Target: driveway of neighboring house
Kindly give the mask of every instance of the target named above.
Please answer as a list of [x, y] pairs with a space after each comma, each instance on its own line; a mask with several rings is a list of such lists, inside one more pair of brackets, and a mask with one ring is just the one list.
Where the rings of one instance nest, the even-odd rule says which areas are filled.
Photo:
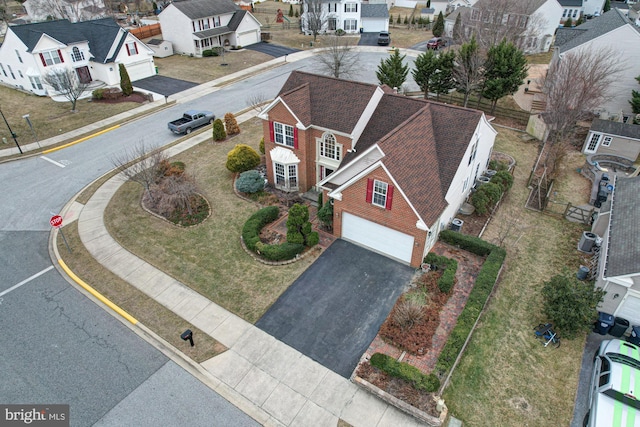
[[255, 325], [261, 329], [342, 376], [349, 379], [360, 358], [376, 335], [379, 328], [388, 315], [404, 288], [408, 286], [415, 271], [410, 267], [345, 241], [338, 239], [322, 253], [320, 257], [293, 283]]
[[[378, 46], [378, 37], [379, 33], [377, 32], [364, 32], [366, 33], [361, 33], [360, 38], [358, 45], [359, 46]], [[393, 42], [393, 38], [391, 40], [390, 46], [391, 46]], [[390, 36], [393, 37], [393, 35]]]
[[162, 95], [169, 96], [186, 90], [199, 85], [197, 83], [181, 80], [159, 75], [155, 75], [150, 77], [132, 82], [133, 87], [156, 93]]
[[295, 49], [271, 43], [260, 42], [248, 46], [244, 46], [245, 49], [253, 50], [275, 57], [281, 57], [286, 55], [295, 53], [300, 51], [299, 49]]

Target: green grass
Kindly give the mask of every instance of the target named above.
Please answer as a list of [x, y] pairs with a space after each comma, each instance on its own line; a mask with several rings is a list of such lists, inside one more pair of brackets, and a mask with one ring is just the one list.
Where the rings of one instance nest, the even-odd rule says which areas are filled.
[[242, 133], [221, 143], [205, 142], [170, 160], [185, 162], [187, 173], [195, 176], [202, 193], [212, 206], [212, 215], [200, 225], [189, 228], [180, 228], [146, 213], [140, 206], [142, 187], [133, 183], [126, 183], [117, 193], [109, 205], [105, 214], [108, 230], [124, 247], [171, 275], [208, 298], [250, 322], [256, 322], [286, 288], [308, 267], [315, 257], [306, 257], [301, 261], [285, 266], [268, 266], [256, 261], [241, 248], [240, 233], [245, 221], [259, 208], [256, 204], [237, 197], [232, 190], [233, 175], [225, 168], [226, 156], [235, 144], [244, 143], [257, 149], [262, 133], [262, 126], [259, 119], [241, 125]]

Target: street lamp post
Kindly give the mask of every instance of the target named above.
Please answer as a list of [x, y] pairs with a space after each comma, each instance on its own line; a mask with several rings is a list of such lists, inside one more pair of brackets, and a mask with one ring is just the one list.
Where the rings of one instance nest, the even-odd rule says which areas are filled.
[[33, 134], [34, 138], [34, 139], [38, 146], [38, 148], [41, 148], [40, 144], [35, 131], [31, 122], [29, 113], [26, 114], [22, 116], [26, 121]]
[[17, 139], [17, 135], [12, 131], [8, 122], [1, 109], [0, 110], [0, 115], [2, 115], [2, 117], [13, 139], [14, 139], [15, 143], [19, 150], [20, 154], [23, 154], [23, 152], [21, 148], [18, 143]]

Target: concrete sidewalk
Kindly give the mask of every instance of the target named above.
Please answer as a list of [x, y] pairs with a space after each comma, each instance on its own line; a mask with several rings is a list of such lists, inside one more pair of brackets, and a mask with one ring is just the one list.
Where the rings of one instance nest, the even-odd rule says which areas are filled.
[[[64, 215], [68, 221], [73, 212], [77, 215], [79, 234], [84, 245], [95, 259], [108, 269], [227, 347], [227, 351], [202, 363], [200, 371], [206, 384], [216, 384], [214, 390], [262, 424], [278, 426], [336, 426], [339, 418], [355, 426], [421, 426], [417, 420], [391, 406], [364, 390], [214, 303], [124, 249], [109, 235], [103, 220], [104, 211], [112, 196], [126, 180], [118, 174], [100, 187], [85, 206], [73, 203]], [[166, 150], [168, 156], [173, 156], [210, 138], [207, 132]], [[240, 121], [249, 116], [239, 116]]]

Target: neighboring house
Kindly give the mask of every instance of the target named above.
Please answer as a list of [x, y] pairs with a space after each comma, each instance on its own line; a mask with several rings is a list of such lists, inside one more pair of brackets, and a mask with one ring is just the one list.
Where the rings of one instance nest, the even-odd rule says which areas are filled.
[[640, 177], [632, 178], [616, 178], [613, 184], [614, 188], [611, 194], [610, 201], [603, 205], [592, 228], [593, 233], [603, 238], [599, 254], [599, 263], [595, 286], [607, 292], [598, 310], [626, 319], [633, 325], [640, 325], [640, 247], [638, 243], [640, 239], [640, 210], [638, 206], [640, 202]]
[[72, 1], [64, 0], [26, 0], [23, 5], [31, 22], [38, 22], [55, 19], [67, 19], [71, 22], [87, 21], [107, 17], [109, 14], [103, 0], [76, 0]]
[[301, 21], [302, 31], [307, 34], [312, 34], [312, 30], [309, 25], [309, 22], [319, 22], [323, 25], [319, 32], [320, 34], [331, 33], [341, 29], [347, 33], [372, 32], [389, 31], [389, 13], [386, 4], [364, 4], [359, 0], [341, 0], [339, 1], [321, 0], [320, 3], [311, 2], [312, 6], [318, 5], [319, 9], [309, 15], [309, 2], [303, 2], [303, 13], [301, 17]]
[[557, 28], [553, 61], [562, 60], [563, 55], [583, 50], [592, 51], [598, 51], [602, 50], [615, 52], [618, 58], [622, 58], [624, 70], [608, 89], [608, 97], [599, 110], [593, 112], [604, 118], [622, 116], [625, 122], [630, 120], [633, 116], [629, 102], [632, 90], [638, 90], [640, 86], [635, 78], [640, 75], [640, 33], [639, 28], [632, 24], [626, 16], [618, 9], [613, 9], [599, 16], [589, 20], [575, 28]]
[[159, 15], [163, 39], [171, 42], [176, 53], [184, 54], [201, 57], [203, 51], [218, 47], [239, 47], [246, 46], [260, 42], [261, 38], [260, 31], [261, 24], [250, 12], [241, 9], [232, 0], [187, 0], [172, 3], [165, 7]]
[[[445, 19], [445, 33], [451, 37], [457, 15], [461, 15], [461, 30], [467, 39], [474, 33], [482, 46], [489, 46], [498, 43], [505, 38], [515, 44], [526, 53], [530, 54], [548, 51], [561, 18], [563, 10], [557, 0], [513, 0], [509, 2], [494, 3], [490, 0], [478, 0], [471, 8], [458, 8]], [[494, 9], [500, 4], [501, 9]]]
[[[476, 3], [477, 0], [431, 0], [429, 7], [434, 10], [434, 15], [437, 16], [441, 11], [446, 17], [446, 15], [459, 7], [469, 7]], [[424, 1], [410, 0], [386, 0], [390, 8], [394, 6], [399, 7], [415, 8], [417, 6], [423, 7], [428, 3]]]
[[434, 244], [440, 231], [450, 223], [469, 194], [478, 177], [486, 170], [496, 134], [483, 112], [399, 95], [390, 88], [293, 71], [276, 98], [259, 116], [263, 121], [268, 181], [277, 188], [289, 192], [323, 191], [325, 202], [334, 204], [333, 231], [335, 235], [416, 267]]
[[640, 26], [640, 3], [636, 3], [629, 8], [628, 16], [629, 20], [637, 26]]
[[174, 54], [172, 45], [170, 41], [159, 39], [154, 39], [156, 38], [150, 40], [146, 43], [149, 48], [154, 52], [152, 56], [162, 58], [170, 56]]
[[581, 17], [588, 19], [595, 17], [600, 16], [603, 10], [605, 0], [557, 0], [563, 8], [562, 18], [560, 22], [563, 23], [570, 17], [574, 23]]
[[599, 119], [595, 119], [592, 123], [590, 130], [583, 146], [582, 153], [589, 155], [597, 154], [600, 155], [612, 155], [635, 161], [640, 154], [640, 125], [631, 124]]
[[4, 42], [0, 48], [0, 83], [44, 96], [56, 95], [49, 92], [43, 82], [43, 77], [50, 70], [61, 67], [75, 70], [80, 81], [85, 82], [100, 81], [107, 85], [120, 85], [119, 64], [124, 64], [132, 81], [155, 75], [153, 51], [121, 27], [111, 17], [98, 20], [72, 23], [67, 20], [50, 21], [9, 27]]

